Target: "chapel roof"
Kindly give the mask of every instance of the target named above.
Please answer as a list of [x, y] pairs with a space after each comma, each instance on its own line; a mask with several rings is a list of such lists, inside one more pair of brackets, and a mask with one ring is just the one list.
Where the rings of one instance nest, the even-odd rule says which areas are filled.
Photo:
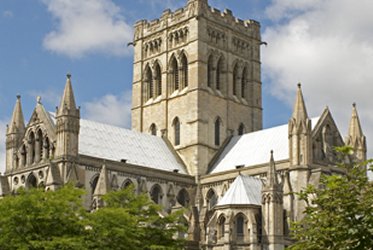
[[[276, 154], [276, 161], [280, 161], [289, 159], [288, 124], [283, 125], [257, 131], [238, 136], [233, 136], [213, 165], [211, 169], [210, 174], [236, 169], [237, 166], [253, 166], [268, 163], [268, 154], [272, 149]], [[319, 120], [319, 117], [311, 119], [313, 129]]]

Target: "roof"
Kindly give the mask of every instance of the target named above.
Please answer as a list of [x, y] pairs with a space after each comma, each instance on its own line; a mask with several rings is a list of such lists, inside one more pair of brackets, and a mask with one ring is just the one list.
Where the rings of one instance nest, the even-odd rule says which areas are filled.
[[[248, 133], [241, 136], [236, 136], [232, 138], [217, 159], [211, 169], [210, 173], [216, 173], [235, 169], [238, 166], [253, 166], [268, 163], [270, 151], [274, 151], [276, 161], [286, 160], [289, 159], [288, 132], [288, 124], [283, 125]], [[313, 118], [311, 121], [313, 130], [319, 119], [320, 118]]]
[[218, 203], [217, 206], [228, 205], [261, 205], [261, 195], [262, 183], [260, 179], [250, 176], [246, 176], [239, 174], [223, 197]]
[[[161, 170], [170, 171], [177, 170], [179, 173], [186, 174], [186, 171], [183, 165], [179, 162], [174, 154], [161, 137], [150, 135], [127, 129], [101, 123], [83, 119], [80, 119], [79, 150], [79, 154], [116, 161], [126, 160], [127, 163]], [[55, 117], [51, 119], [55, 122]]]

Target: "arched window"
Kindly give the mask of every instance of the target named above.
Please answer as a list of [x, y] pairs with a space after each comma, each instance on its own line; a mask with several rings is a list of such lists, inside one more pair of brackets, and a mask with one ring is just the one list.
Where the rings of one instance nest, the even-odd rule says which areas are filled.
[[178, 194], [176, 200], [177, 198], [178, 203], [184, 207], [187, 207], [189, 204], [189, 195], [187, 191], [185, 189], [181, 189]]
[[206, 198], [207, 202], [207, 206], [210, 211], [217, 203], [217, 196], [214, 190], [212, 189], [210, 189], [207, 194]]
[[97, 175], [91, 180], [90, 185], [91, 183], [91, 195], [93, 195], [95, 191], [97, 184], [98, 183], [99, 175]]
[[238, 135], [243, 135], [245, 132], [245, 128], [243, 123], [242, 122], [239, 126], [238, 131]]
[[41, 130], [39, 129], [37, 132], [36, 142], [35, 145], [36, 147], [35, 152], [36, 150], [35, 161], [36, 163], [40, 162], [43, 158], [43, 135]]
[[161, 204], [162, 198], [162, 191], [161, 187], [157, 184], [153, 186], [150, 192], [150, 196], [153, 201], [157, 204]]
[[161, 69], [158, 63], [156, 63], [154, 69], [155, 67], [155, 84], [156, 96], [158, 96], [162, 95], [162, 76]]
[[220, 238], [224, 237], [225, 233], [225, 224], [226, 220], [224, 216], [221, 216], [218, 221], [218, 238]]
[[153, 82], [153, 78], [151, 68], [148, 66], [147, 66], [145, 71], [145, 75], [146, 93], [146, 100], [150, 100], [148, 99], [153, 98], [154, 89]]
[[246, 98], [247, 84], [247, 70], [246, 66], [243, 70], [241, 81], [241, 96], [242, 98]]
[[182, 83], [183, 87], [187, 87], [188, 85], [188, 61], [184, 53], [181, 58], [181, 75]]
[[180, 122], [178, 117], [176, 117], [173, 122], [174, 130], [174, 142], [175, 146], [180, 145]]
[[210, 86], [210, 89], [213, 85], [213, 57], [211, 54], [208, 59], [207, 68], [207, 84], [209, 88]]
[[132, 181], [130, 179], [126, 179], [122, 184], [121, 188], [123, 189], [127, 188], [132, 185], [134, 185]]
[[171, 61], [171, 78], [172, 90], [175, 91], [179, 89], [179, 70], [177, 61], [175, 57], [173, 57]]
[[244, 235], [244, 216], [241, 214], [239, 214], [236, 218], [236, 233], [237, 237], [243, 237]]
[[50, 138], [46, 137], [44, 139], [43, 147], [44, 147], [43, 151], [44, 151], [43, 155], [44, 159], [49, 159], [50, 153], [50, 144], [49, 139]]
[[28, 150], [29, 148], [28, 156], [29, 154], [29, 163], [30, 165], [35, 162], [35, 135], [32, 131], [29, 136], [29, 142], [28, 140], [29, 145]]
[[224, 66], [224, 61], [223, 57], [220, 57], [217, 64], [216, 73], [216, 86], [215, 86], [217, 90], [222, 90], [222, 85]]
[[36, 188], [37, 186], [37, 180], [35, 176], [33, 176], [35, 175], [31, 173], [27, 178], [26, 183], [26, 188]]
[[233, 71], [233, 91], [232, 91], [234, 96], [238, 95], [237, 94], [238, 77], [238, 64], [235, 64]]
[[214, 129], [214, 137], [215, 145], [218, 146], [220, 145], [220, 134], [221, 126], [221, 122], [220, 118], [217, 118], [215, 122]]
[[25, 144], [24, 144], [21, 149], [21, 166], [23, 166], [23, 167], [27, 165], [27, 149]]
[[151, 135], [157, 136], [155, 135], [157, 135], [157, 128], [155, 124], [153, 123], [150, 127], [150, 131]]

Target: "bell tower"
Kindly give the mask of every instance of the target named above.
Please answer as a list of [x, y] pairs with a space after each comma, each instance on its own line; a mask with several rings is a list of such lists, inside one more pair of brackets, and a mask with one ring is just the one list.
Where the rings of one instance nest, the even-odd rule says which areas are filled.
[[188, 0], [185, 6], [173, 12], [165, 10], [160, 18], [149, 22], [144, 20], [139, 21], [135, 24], [134, 41], [134, 64], [132, 110], [132, 126], [135, 130], [167, 138], [186, 165], [190, 174], [198, 175], [207, 173], [209, 164], [215, 153], [231, 135], [236, 135], [258, 130], [262, 128], [261, 76], [260, 69], [260, 26], [258, 22], [251, 20], [244, 21], [234, 17], [230, 10], [220, 11], [209, 6], [207, 0]]

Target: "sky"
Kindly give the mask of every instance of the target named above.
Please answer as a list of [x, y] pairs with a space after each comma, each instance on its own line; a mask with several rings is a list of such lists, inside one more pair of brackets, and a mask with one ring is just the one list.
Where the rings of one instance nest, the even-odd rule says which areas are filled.
[[[22, 95], [22, 106], [27, 123], [36, 104], [36, 97], [41, 95], [43, 104], [47, 110], [54, 111], [59, 102], [65, 83], [67, 72], [71, 73], [76, 100], [81, 109], [81, 117], [124, 127], [130, 128], [130, 113], [133, 51], [127, 44], [133, 38], [133, 24], [140, 19], [152, 20], [160, 16], [164, 9], [174, 10], [183, 6], [188, 0], [8, 0], [0, 0], [0, 172], [4, 169], [5, 134], [6, 126], [10, 119], [17, 95]], [[268, 45], [262, 47], [262, 67], [264, 128], [287, 123], [292, 111], [297, 83], [301, 82], [309, 116], [314, 117], [321, 115], [324, 108], [328, 106], [343, 137], [346, 136], [352, 108], [352, 103], [356, 102], [363, 130], [368, 140], [368, 156], [373, 157], [373, 150], [369, 147], [373, 138], [373, 16], [370, 12], [373, 8], [373, 1], [369, 0], [209, 0], [209, 5], [222, 10], [229, 9], [240, 19], [254, 19], [261, 23], [262, 38]]]

